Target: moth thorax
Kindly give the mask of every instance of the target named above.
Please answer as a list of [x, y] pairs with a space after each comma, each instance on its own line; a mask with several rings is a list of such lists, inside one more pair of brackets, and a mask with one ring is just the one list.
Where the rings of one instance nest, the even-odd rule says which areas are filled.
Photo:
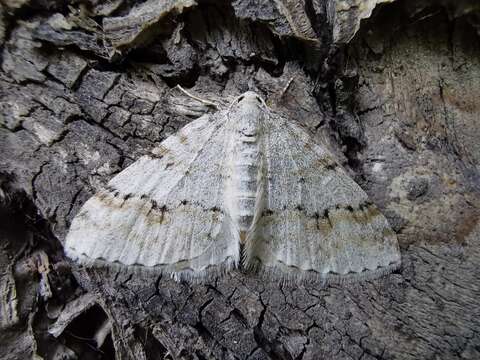
[[248, 233], [252, 226], [255, 215], [259, 177], [259, 152], [257, 142], [242, 142], [237, 143], [236, 155], [233, 161], [232, 181], [231, 188], [233, 196], [232, 201], [232, 215], [239, 229], [241, 242], [244, 242]]

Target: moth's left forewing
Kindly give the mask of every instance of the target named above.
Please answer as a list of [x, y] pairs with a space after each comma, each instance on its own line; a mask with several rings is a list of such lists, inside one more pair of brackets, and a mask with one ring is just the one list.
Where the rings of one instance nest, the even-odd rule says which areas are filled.
[[68, 256], [86, 265], [115, 264], [170, 274], [177, 278], [205, 279], [209, 274], [221, 273], [235, 266], [239, 262], [238, 235], [232, 231], [231, 222], [224, 207], [223, 164], [224, 141], [227, 133], [221, 114], [214, 116], [207, 115], [194, 121], [164, 141], [148, 155], [142, 157], [121, 172], [110, 181], [107, 187], [88, 200], [74, 219], [66, 239], [65, 249]]

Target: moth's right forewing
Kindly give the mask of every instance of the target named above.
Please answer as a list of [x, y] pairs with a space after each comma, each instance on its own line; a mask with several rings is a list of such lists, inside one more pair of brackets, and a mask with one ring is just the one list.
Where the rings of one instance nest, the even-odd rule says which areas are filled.
[[256, 226], [255, 240], [248, 257], [251, 261], [250, 266], [262, 268], [265, 272], [277, 273], [285, 279], [313, 279], [342, 281], [342, 279], [372, 277], [394, 270], [400, 265], [400, 254], [396, 237], [385, 218], [369, 200], [367, 195], [353, 179], [337, 164], [328, 150], [318, 144], [302, 129], [296, 124], [276, 115], [272, 114], [264, 128], [262, 139], [267, 166], [266, 181], [266, 195], [263, 214]]

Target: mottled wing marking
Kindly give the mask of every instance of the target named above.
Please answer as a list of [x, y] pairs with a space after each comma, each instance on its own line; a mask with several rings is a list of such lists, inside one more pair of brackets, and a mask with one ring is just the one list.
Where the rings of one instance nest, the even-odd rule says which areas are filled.
[[223, 207], [224, 155], [225, 142], [229, 139], [224, 118], [206, 115], [186, 126], [175, 135], [169, 137], [148, 155], [141, 158], [112, 179], [106, 188], [87, 201], [73, 222], [66, 241], [67, 255], [87, 263], [97, 260], [152, 267], [181, 276], [200, 276], [213, 265], [229, 267], [237, 263], [239, 258], [238, 234], [232, 233], [230, 220]]
[[400, 259], [397, 240], [386, 219], [369, 200], [365, 192], [337, 165], [328, 151], [316, 144], [306, 132], [297, 125], [279, 117], [267, 121], [264, 128], [264, 153], [267, 160], [268, 173], [266, 189], [267, 197], [262, 216], [257, 226], [255, 243], [251, 250], [252, 267], [261, 267], [268, 271], [280, 270], [285, 277], [299, 278], [312, 276], [326, 279], [352, 273], [365, 275], [371, 271], [390, 271], [399, 265]]

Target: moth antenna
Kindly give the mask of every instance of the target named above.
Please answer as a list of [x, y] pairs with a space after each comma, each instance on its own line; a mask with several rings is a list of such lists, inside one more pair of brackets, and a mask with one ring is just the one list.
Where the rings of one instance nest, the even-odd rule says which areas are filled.
[[295, 76], [292, 76], [282, 90], [280, 94], [280, 99], [283, 98], [283, 97], [288, 90], [292, 83], [295, 78]]
[[202, 103], [208, 106], [214, 107], [214, 108], [218, 110], [219, 109], [219, 105], [217, 103], [207, 100], [203, 99], [192, 94], [186, 90], [181, 86], [177, 84], [175, 88], [177, 88], [182, 92], [193, 99]]
[[229, 113], [232, 107], [243, 95], [243, 94], [240, 95], [234, 98], [234, 101], [233, 99], [228, 107], [227, 112], [228, 113]]
[[262, 97], [258, 96], [258, 97], [263, 105], [266, 111], [267, 110], [268, 112], [269, 108], [268, 106]]

